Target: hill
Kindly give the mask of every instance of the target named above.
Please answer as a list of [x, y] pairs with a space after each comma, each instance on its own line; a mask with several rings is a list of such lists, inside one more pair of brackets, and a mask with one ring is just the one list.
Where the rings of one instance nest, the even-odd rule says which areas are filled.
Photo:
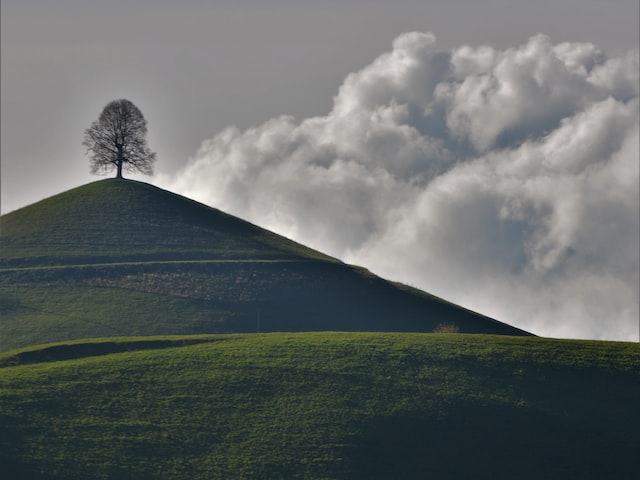
[[327, 256], [215, 209], [145, 183], [120, 179], [107, 179], [88, 184], [62, 193], [2, 216], [1, 231], [2, 248], [1, 267], [28, 267], [50, 265], [75, 265], [130, 262], [240, 259], [263, 260], [300, 260], [307, 259], [334, 260]]
[[322, 332], [96, 340], [29, 348], [0, 354], [0, 459], [6, 478], [59, 479], [208, 479], [212, 478], [275, 479], [537, 479], [635, 478], [640, 442], [640, 348], [637, 344], [552, 340], [529, 337]]
[[462, 308], [421, 291], [381, 279], [362, 268], [351, 266], [225, 213], [144, 183], [128, 180], [107, 179], [79, 187], [0, 217], [0, 351], [40, 343], [91, 337], [112, 336], [287, 331], [402, 331], [431, 332], [442, 323], [467, 333], [526, 335], [523, 331]]

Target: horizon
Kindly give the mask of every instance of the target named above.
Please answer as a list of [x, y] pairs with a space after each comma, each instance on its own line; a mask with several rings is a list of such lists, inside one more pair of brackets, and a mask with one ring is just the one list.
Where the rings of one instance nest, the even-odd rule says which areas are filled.
[[[131, 182], [150, 186], [187, 199], [209, 208], [215, 208], [208, 205], [197, 200], [163, 188], [142, 179], [126, 177], [114, 177], [105, 175], [101, 175], [102, 178], [73, 187], [68, 190], [54, 194], [53, 196], [64, 194], [69, 191], [82, 188], [91, 184], [107, 181], [116, 181]], [[521, 326], [515, 325], [507, 320], [496, 318], [486, 317], [509, 326], [521, 329], [525, 333], [530, 334], [539, 338], [545, 338], [561, 340], [590, 340], [631, 342], [635, 344], [635, 340], [613, 340], [601, 339], [579, 338], [555, 337], [546, 337], [537, 333], [532, 331], [528, 331]], [[40, 202], [47, 200], [52, 197], [46, 197], [36, 201], [32, 204], [21, 207], [11, 212], [1, 215], [3, 216], [32, 206]], [[402, 283], [401, 281], [394, 279], [378, 276], [386, 281]], [[447, 302], [456, 305], [456, 303], [444, 297], [438, 297]], [[422, 290], [414, 285], [406, 284], [408, 287], [415, 288]], [[364, 268], [360, 265], [346, 263], [359, 268]], [[470, 310], [481, 315], [485, 315], [484, 313]], [[242, 221], [248, 221], [232, 215], [232, 217], [240, 219]], [[262, 229], [259, 225], [249, 222], [250, 224], [255, 225]], [[378, 275], [378, 273], [372, 271], [371, 273]], [[640, 335], [640, 322], [639, 324], [639, 337]], [[287, 237], [283, 237], [291, 240], [296, 241]], [[317, 251], [322, 254], [326, 252]], [[222, 213], [228, 213], [221, 210]], [[308, 246], [301, 244], [305, 247]]]

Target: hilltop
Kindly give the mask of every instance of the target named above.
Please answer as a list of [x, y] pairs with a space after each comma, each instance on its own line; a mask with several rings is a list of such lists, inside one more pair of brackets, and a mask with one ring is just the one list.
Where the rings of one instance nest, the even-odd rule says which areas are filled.
[[508, 336], [323, 332], [122, 339], [110, 339], [35, 347], [0, 354], [0, 462], [7, 477], [42, 480], [170, 478], [174, 480], [222, 478], [267, 479], [475, 479], [566, 480], [592, 478], [635, 478], [640, 445], [640, 353], [638, 344], [588, 341], [572, 341]]
[[398, 331], [431, 332], [443, 323], [466, 333], [524, 335], [528, 333], [455, 305], [422, 291], [381, 279], [361, 267], [352, 266], [218, 210], [144, 183], [128, 180], [108, 179], [81, 186], [0, 217], [0, 315], [0, 351], [40, 343], [101, 336], [114, 336], [289, 331]]
[[26, 267], [50, 265], [74, 265], [128, 262], [243, 259], [258, 260], [294, 260], [313, 259], [335, 261], [327, 256], [218, 210], [143, 182], [120, 179], [108, 179], [88, 184], [62, 193], [2, 216], [1, 231], [1, 267]]

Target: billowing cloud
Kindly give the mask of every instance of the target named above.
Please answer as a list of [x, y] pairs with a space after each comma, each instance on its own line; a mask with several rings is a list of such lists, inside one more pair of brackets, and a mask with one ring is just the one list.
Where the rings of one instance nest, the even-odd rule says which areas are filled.
[[361, 70], [347, 76], [328, 115], [298, 121], [285, 115], [243, 132], [231, 126], [203, 143], [196, 155], [177, 176], [159, 178], [161, 185], [239, 216], [352, 263], [363, 265], [384, 277], [409, 283], [475, 310], [541, 335], [609, 339], [635, 339], [638, 331], [639, 247], [639, 186], [638, 51], [611, 58], [590, 43], [553, 43], [544, 35], [536, 35], [520, 46], [502, 51], [488, 46], [466, 46], [444, 52], [437, 49], [434, 35], [408, 32], [395, 39], [392, 49]]

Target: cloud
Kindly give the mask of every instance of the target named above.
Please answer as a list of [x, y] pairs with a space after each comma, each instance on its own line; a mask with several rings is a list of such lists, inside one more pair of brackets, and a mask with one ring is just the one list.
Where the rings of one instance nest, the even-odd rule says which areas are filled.
[[242, 132], [231, 126], [203, 143], [195, 156], [177, 175], [158, 179], [163, 186], [227, 211], [340, 258], [367, 267], [385, 277], [407, 282], [460, 304], [541, 335], [609, 339], [635, 339], [637, 334], [639, 277], [638, 51], [611, 58], [590, 43], [553, 43], [545, 35], [536, 35], [521, 46], [500, 50], [487, 46], [465, 46], [449, 51], [438, 51], [433, 34], [412, 32], [397, 37], [392, 48], [363, 69], [347, 76], [328, 115], [299, 120], [284, 115]]

